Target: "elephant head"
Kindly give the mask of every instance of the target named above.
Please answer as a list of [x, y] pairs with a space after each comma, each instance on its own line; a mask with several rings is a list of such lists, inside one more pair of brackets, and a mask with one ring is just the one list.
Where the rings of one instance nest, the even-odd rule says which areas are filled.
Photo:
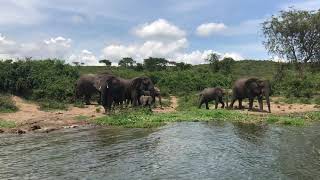
[[258, 97], [260, 109], [261, 111], [263, 108], [262, 100], [263, 96], [264, 96], [266, 100], [268, 108], [268, 111], [271, 112], [270, 104], [270, 100], [269, 95], [270, 97], [271, 87], [269, 81], [265, 80], [261, 80], [256, 78], [250, 78], [245, 82], [246, 92], [247, 96], [256, 97], [254, 96]]
[[260, 79], [259, 83], [258, 83], [261, 90], [261, 96], [265, 96], [266, 102], [267, 102], [268, 110], [271, 114], [270, 101], [270, 97], [269, 97], [271, 93], [271, 89], [270, 82], [267, 80], [265, 80], [261, 81]]
[[133, 105], [137, 105], [137, 101], [139, 101], [140, 96], [142, 96], [145, 90], [146, 91], [150, 91], [152, 97], [155, 92], [154, 85], [151, 79], [147, 77], [136, 77], [138, 78], [134, 78], [132, 81], [131, 87], [132, 91], [131, 90], [132, 95], [131, 95], [133, 99]]
[[104, 76], [106, 77], [100, 79], [100, 84], [102, 95], [102, 105], [104, 106], [105, 110], [111, 110], [112, 103], [115, 101], [123, 101], [124, 99], [124, 95], [125, 89], [119, 78], [115, 76], [111, 75], [107, 76]]

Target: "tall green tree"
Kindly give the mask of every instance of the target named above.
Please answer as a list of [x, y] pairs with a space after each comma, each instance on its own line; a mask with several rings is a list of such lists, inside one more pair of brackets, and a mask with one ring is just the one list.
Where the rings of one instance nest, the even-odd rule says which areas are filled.
[[291, 9], [287, 11], [281, 11], [279, 15], [275, 15], [270, 18], [264, 22], [262, 28], [264, 35], [266, 39], [264, 43], [265, 46], [270, 53], [287, 59], [292, 62], [299, 62], [303, 63], [314, 62], [320, 61], [320, 10], [316, 11], [308, 11]]
[[220, 71], [224, 74], [230, 74], [231, 72], [232, 67], [235, 62], [233, 58], [229, 57], [225, 57], [224, 59], [220, 61]]
[[120, 67], [129, 68], [133, 68], [136, 63], [136, 61], [135, 61], [130, 57], [124, 57], [126, 58], [122, 58], [119, 62], [118, 64]]
[[212, 53], [208, 54], [206, 59], [205, 59], [208, 63], [209, 61], [210, 66], [214, 72], [218, 72], [220, 68], [219, 59], [222, 57], [219, 54], [215, 53]]
[[150, 71], [156, 71], [165, 70], [169, 61], [163, 58], [157, 58], [149, 57], [148, 59], [144, 59], [144, 65], [145, 69], [149, 70]]
[[110, 67], [112, 63], [111, 62], [110, 60], [104, 59], [102, 60], [100, 60], [99, 63], [102, 63], [106, 65], [106, 67]]

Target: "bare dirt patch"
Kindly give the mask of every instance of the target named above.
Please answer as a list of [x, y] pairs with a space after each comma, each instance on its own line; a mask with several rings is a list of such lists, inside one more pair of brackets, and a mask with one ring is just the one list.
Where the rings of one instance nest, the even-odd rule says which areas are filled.
[[[277, 103], [271, 102], [271, 114], [279, 115], [283, 115], [297, 113], [304, 113], [309, 112], [320, 111], [320, 107], [319, 109], [315, 104], [289, 104], [281, 102], [276, 104]], [[264, 109], [264, 111], [263, 112], [259, 112], [259, 107], [257, 102], [254, 102], [254, 110], [252, 111], [248, 111], [248, 103], [244, 102], [243, 104], [245, 108], [244, 110], [239, 110], [241, 111], [250, 114], [262, 114], [269, 113], [265, 110], [267, 110], [267, 106], [265, 103], [263, 107]], [[236, 103], [235, 106], [236, 108]]]
[[[13, 100], [19, 108], [19, 111], [14, 113], [0, 113], [0, 119], [10, 121], [14, 121], [16, 124], [18, 129], [25, 131], [37, 130], [46, 132], [57, 129], [72, 127], [75, 127], [86, 123], [83, 121], [76, 120], [77, 116], [87, 117], [89, 119], [102, 116], [102, 112], [96, 112], [97, 107], [93, 105], [86, 106], [86, 108], [70, 107], [68, 111], [53, 111], [47, 112], [39, 110], [39, 106], [33, 103], [28, 102], [14, 95]], [[41, 126], [41, 129], [36, 128]]]
[[170, 96], [170, 106], [168, 107], [164, 107], [162, 108], [158, 107], [154, 109], [153, 108], [153, 112], [160, 113], [166, 113], [175, 112], [177, 107], [178, 107], [178, 100], [176, 96]]

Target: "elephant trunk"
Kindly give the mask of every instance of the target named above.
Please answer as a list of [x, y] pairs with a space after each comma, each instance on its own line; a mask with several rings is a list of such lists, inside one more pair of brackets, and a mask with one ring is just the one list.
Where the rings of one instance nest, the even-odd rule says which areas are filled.
[[265, 96], [268, 108], [269, 113], [271, 113], [270, 100], [269, 93], [266, 93]]

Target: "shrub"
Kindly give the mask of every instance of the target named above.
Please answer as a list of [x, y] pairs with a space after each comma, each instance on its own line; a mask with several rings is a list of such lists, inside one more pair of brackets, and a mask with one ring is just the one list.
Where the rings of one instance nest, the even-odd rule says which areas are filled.
[[18, 111], [18, 107], [15, 104], [11, 98], [11, 96], [5, 95], [0, 95], [0, 112], [13, 112]]

